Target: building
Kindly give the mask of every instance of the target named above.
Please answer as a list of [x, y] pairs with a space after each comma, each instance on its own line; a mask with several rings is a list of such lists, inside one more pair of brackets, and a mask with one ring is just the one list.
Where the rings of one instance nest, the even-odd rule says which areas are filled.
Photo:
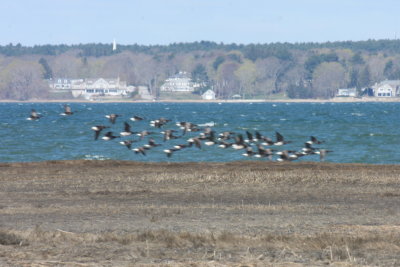
[[355, 97], [357, 96], [357, 92], [356, 88], [340, 88], [342, 89], [338, 89], [338, 91], [336, 95], [338, 97]]
[[216, 99], [216, 95], [214, 91], [210, 89], [208, 90], [204, 93], [202, 95], [202, 99], [205, 100], [214, 100]]
[[376, 83], [372, 88], [374, 92], [374, 96], [377, 97], [395, 97], [400, 94], [400, 80], [386, 80], [379, 83]]
[[49, 84], [50, 88], [57, 92], [71, 92], [73, 97], [78, 98], [92, 99], [102, 97], [113, 97], [117, 98], [129, 96], [135, 90], [135, 86], [127, 86], [126, 81], [121, 81], [119, 78], [115, 79], [111, 79], [98, 78], [94, 79], [64, 79], [68, 81], [68, 87], [66, 83], [63, 87], [64, 81], [60, 84], [59, 79], [55, 79], [56, 82], [52, 83], [50, 80]]
[[199, 86], [198, 84], [193, 82], [191, 78], [189, 77], [187, 72], [180, 71], [180, 72], [169, 78], [165, 80], [164, 84], [160, 87], [160, 91], [165, 92], [192, 92]]
[[49, 86], [52, 89], [56, 90], [71, 89], [71, 79], [63, 78], [58, 78], [56, 79], [52, 79], [48, 80]]

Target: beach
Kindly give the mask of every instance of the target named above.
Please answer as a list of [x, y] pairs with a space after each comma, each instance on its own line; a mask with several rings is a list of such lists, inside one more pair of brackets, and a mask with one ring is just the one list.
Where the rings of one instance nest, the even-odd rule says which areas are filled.
[[159, 99], [155, 100], [121, 99], [99, 99], [95, 100], [77, 99], [31, 99], [23, 101], [16, 100], [4, 99], [0, 100], [0, 103], [70, 103], [341, 103], [386, 102], [400, 102], [400, 97], [364, 97], [360, 98], [354, 97], [334, 97], [336, 98], [324, 99], [226, 99], [204, 100], [195, 100], [191, 99], [183, 100]]
[[398, 266], [400, 262], [400, 233], [399, 216], [400, 206], [399, 179], [400, 165], [341, 164], [312, 162], [289, 163], [241, 161], [222, 163], [147, 163], [131, 161], [97, 161], [78, 160], [74, 161], [52, 161], [21, 163], [0, 163], [0, 266], [325, 266]]

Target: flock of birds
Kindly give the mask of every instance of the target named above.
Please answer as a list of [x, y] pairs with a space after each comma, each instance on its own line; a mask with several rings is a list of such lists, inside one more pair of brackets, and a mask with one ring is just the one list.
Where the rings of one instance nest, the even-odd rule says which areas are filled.
[[[320, 161], [324, 161], [326, 155], [333, 151], [321, 148], [317, 148], [313, 146], [325, 143], [313, 136], [305, 142], [303, 147], [298, 150], [290, 150], [284, 149], [278, 150], [278, 148], [293, 142], [285, 139], [283, 135], [275, 131], [275, 140], [261, 134], [259, 131], [240, 133], [229, 131], [218, 133], [209, 125], [199, 125], [191, 122], [183, 121], [174, 123], [179, 129], [171, 129], [172, 120], [164, 118], [155, 119], [150, 121], [150, 126], [153, 130], [132, 131], [132, 126], [125, 120], [123, 129], [117, 136], [113, 131], [109, 130], [116, 122], [121, 115], [112, 113], [114, 114], [105, 115], [111, 125], [102, 124], [90, 127], [94, 132], [94, 141], [100, 138], [105, 141], [117, 139], [119, 143], [135, 153], [146, 156], [148, 151], [156, 147], [170, 145], [170, 147], [163, 150], [167, 157], [171, 157], [174, 153], [191, 147], [202, 150], [204, 146], [217, 146], [223, 149], [230, 149], [242, 151], [242, 155], [248, 157], [265, 158], [273, 161], [273, 155], [277, 156], [277, 161], [293, 161], [305, 156], [314, 155], [319, 155]], [[38, 120], [43, 116], [35, 110], [33, 108], [27, 120]], [[64, 105], [64, 111], [59, 115], [68, 116], [75, 114], [68, 105]], [[144, 117], [134, 116], [128, 119], [134, 123], [140, 121], [144, 121]], [[163, 138], [163, 143], [157, 143], [153, 137], [153, 136], [162, 134]], [[171, 145], [168, 141], [175, 140], [185, 140], [180, 144], [175, 144]], [[133, 143], [142, 143], [143, 140], [147, 143], [134, 147]], [[131, 138], [138, 135], [137, 139]]]

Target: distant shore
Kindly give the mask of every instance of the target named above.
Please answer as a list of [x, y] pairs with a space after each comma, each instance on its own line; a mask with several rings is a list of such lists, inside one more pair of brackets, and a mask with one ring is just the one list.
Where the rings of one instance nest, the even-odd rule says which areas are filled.
[[90, 100], [76, 99], [59, 99], [55, 100], [43, 99], [32, 99], [23, 101], [17, 100], [0, 100], [0, 103], [67, 103], [65, 102], [72, 103], [264, 103], [331, 103], [342, 103], [365, 102], [400, 102], [400, 98], [384, 98], [368, 97], [364, 98], [342, 97], [336, 97], [338, 98], [324, 99], [255, 99], [223, 100], [219, 99], [213, 100], [149, 100], [139, 100], [117, 99]]

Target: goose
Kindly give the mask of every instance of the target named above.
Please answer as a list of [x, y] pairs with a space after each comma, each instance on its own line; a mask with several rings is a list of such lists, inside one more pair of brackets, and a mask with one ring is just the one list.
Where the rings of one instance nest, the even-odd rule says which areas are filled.
[[155, 140], [151, 138], [148, 140], [148, 144], [145, 144], [144, 147], [146, 148], [150, 148], [160, 146], [162, 145], [160, 144], [155, 143]]
[[37, 120], [42, 117], [35, 109], [32, 109], [31, 112], [30, 117], [27, 118], [27, 120]]
[[171, 120], [163, 118], [161, 118], [151, 121], [150, 122], [150, 126], [157, 127], [155, 128], [160, 128], [167, 123], [171, 121]]
[[317, 150], [319, 151], [315, 151], [315, 154], [319, 154], [320, 156], [320, 161], [324, 161], [326, 156], [328, 153], [333, 152], [332, 150], [322, 149]]
[[194, 144], [197, 148], [201, 149], [201, 140], [197, 137], [192, 137], [194, 138], [190, 138], [187, 140], [189, 144], [189, 146], [192, 146]]
[[235, 138], [235, 143], [232, 144], [232, 148], [237, 149], [235, 150], [242, 149], [243, 149], [247, 147], [247, 146], [244, 141], [243, 135], [242, 134], [238, 134]]
[[310, 140], [306, 142], [311, 145], [314, 144], [321, 144], [325, 142], [323, 141], [321, 141], [316, 138], [317, 137], [311, 136], [310, 135]]
[[106, 141], [112, 140], [116, 138], [118, 138], [121, 136], [114, 136], [112, 132], [110, 131], [108, 132], [101, 138]]
[[256, 154], [253, 150], [251, 146], [247, 146], [249, 147], [246, 147], [246, 152], [241, 155], [249, 157], [254, 155], [255, 154]]
[[69, 106], [65, 104], [64, 107], [64, 112], [59, 115], [66, 116], [68, 116], [73, 114], [72, 110], [71, 110], [70, 106]]
[[110, 123], [115, 124], [117, 118], [121, 116], [122, 115], [111, 113], [113, 114], [105, 115], [105, 117], [109, 119]]
[[136, 116], [131, 117], [130, 120], [135, 121], [139, 121], [143, 120], [143, 118], [135, 115]]
[[265, 148], [261, 145], [263, 144], [259, 144], [257, 145], [258, 151], [258, 153], [254, 155], [255, 157], [260, 158], [264, 157], [268, 157], [269, 160], [273, 160], [272, 159], [273, 152], [276, 151], [269, 148]]
[[101, 131], [106, 128], [109, 128], [109, 126], [101, 125], [97, 125], [90, 128], [94, 131], [95, 131], [95, 135], [94, 140], [97, 140], [99, 136]]
[[286, 144], [291, 143], [291, 141], [285, 141], [283, 135], [282, 135], [278, 132], [276, 132], [276, 142], [273, 143], [273, 145], [280, 146]]
[[177, 131], [174, 130], [166, 130], [160, 133], [164, 134], [164, 142], [171, 139], [175, 139], [179, 138], [178, 136], [174, 136], [173, 133]]
[[125, 145], [128, 149], [132, 149], [131, 148], [132, 143], [137, 142], [136, 140], [125, 140], [120, 142], [121, 145]]
[[139, 147], [132, 149], [135, 153], [135, 154], [139, 154], [140, 153], [145, 156], [146, 156], [146, 150], [147, 150], [149, 149], [143, 146], [141, 147]]
[[131, 126], [126, 122], [124, 122], [124, 131], [119, 133], [122, 135], [120, 136], [128, 136], [132, 134], [133, 132], [131, 130]]

